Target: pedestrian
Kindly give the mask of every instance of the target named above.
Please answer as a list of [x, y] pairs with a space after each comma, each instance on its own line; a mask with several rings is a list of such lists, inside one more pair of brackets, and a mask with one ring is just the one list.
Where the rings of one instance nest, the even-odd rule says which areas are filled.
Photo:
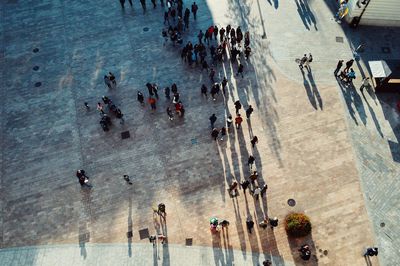
[[351, 83], [353, 79], [357, 78], [356, 77], [355, 72], [352, 67], [350, 70], [346, 75], [346, 81], [347, 83]]
[[349, 71], [349, 70], [352, 66], [354, 62], [354, 59], [352, 59], [346, 62], [346, 66], [344, 70], [342, 71], [346, 72]]
[[214, 83], [215, 70], [212, 68], [210, 70], [209, 76], [211, 81]]
[[261, 189], [260, 194], [262, 198], [263, 196], [266, 192], [268, 188], [268, 185], [266, 184], [265, 183]]
[[109, 79], [111, 83], [112, 88], [115, 89], [117, 84], [116, 81], [116, 79], [113, 73], [109, 72]]
[[209, 118], [211, 125], [211, 129], [215, 128], [214, 127], [215, 121], [216, 123], [217, 118], [215, 114], [211, 114], [213, 115], [209, 117]]
[[245, 47], [249, 47], [250, 46], [250, 42], [249, 31], [247, 31], [246, 33], [245, 31], [244, 42]]
[[[168, 24], [169, 26], [170, 24], [169, 19], [169, 15], [168, 11], [165, 11], [164, 14], [164, 26], [167, 22]], [[168, 35], [164, 34], [163, 33], [163, 37], [165, 37]]]
[[130, 181], [130, 177], [127, 175], [123, 175], [123, 179], [127, 182], [127, 184], [131, 185], [134, 184]]
[[248, 60], [249, 57], [251, 53], [251, 49], [250, 46], [246, 46], [245, 49], [245, 53], [244, 51], [246, 60]]
[[222, 127], [220, 131], [221, 133], [221, 139], [219, 140], [223, 141], [224, 136], [226, 136], [226, 128], [224, 127]]
[[312, 54], [310, 52], [309, 56], [308, 56], [306, 61], [304, 63], [304, 67], [308, 70], [306, 71], [311, 71], [310, 65], [309, 65], [313, 60]]
[[218, 32], [218, 27], [215, 25], [213, 29], [214, 39], [217, 40]]
[[152, 111], [153, 110], [156, 110], [156, 99], [152, 97], [150, 97], [149, 96], [148, 101], [151, 106]]
[[140, 103], [141, 104], [143, 105], [144, 103], [144, 96], [139, 90], [137, 93], [137, 99]]
[[203, 84], [201, 88], [201, 93], [206, 99], [207, 97], [207, 88], [205, 84]]
[[344, 60], [339, 60], [337, 64], [336, 68], [334, 72], [334, 75], [337, 76], [337, 74], [340, 70], [343, 65]]
[[97, 104], [97, 110], [102, 114], [104, 114], [103, 107], [103, 106], [99, 101]]
[[253, 173], [249, 176], [249, 180], [253, 183], [257, 180], [258, 176], [258, 172], [257, 171], [253, 171]]
[[229, 221], [224, 219], [220, 222], [219, 221], [219, 225], [223, 228], [230, 226], [229, 225]]
[[194, 20], [196, 20], [196, 16], [198, 8], [197, 4], [195, 3], [197, 2], [193, 2], [192, 7], [191, 5], [191, 10], [193, 14]]
[[197, 35], [199, 42], [199, 44], [202, 44], [202, 39], [204, 35], [205, 34], [201, 31], [203, 30], [200, 30], [198, 35]]
[[85, 106], [87, 111], [91, 110], [90, 109], [90, 108], [87, 102], [84, 102], [84, 106]]
[[226, 120], [227, 124], [227, 126], [228, 130], [229, 130], [233, 122], [232, 116], [230, 115], [229, 115]]
[[184, 17], [185, 28], [188, 29], [189, 27], [189, 21], [190, 11], [187, 7], [185, 10]]
[[151, 1], [153, 5], [153, 9], [157, 8], [156, 7], [156, 0], [151, 0]]
[[270, 224], [272, 228], [273, 230], [273, 228], [278, 226], [278, 218], [276, 217], [272, 217], [274, 218], [269, 218], [269, 224]]
[[255, 161], [255, 159], [251, 154], [248, 159], [248, 163], [250, 170], [251, 170]]
[[173, 83], [171, 86], [171, 90], [173, 94], [175, 94], [179, 91], [178, 90], [176, 83]]
[[246, 221], [246, 225], [249, 233], [252, 233], [252, 230], [254, 226], [254, 222], [252, 221], [251, 217], [248, 217]]
[[231, 26], [229, 23], [226, 27], [226, 36], [228, 40], [231, 32]]
[[306, 54], [304, 54], [304, 56], [300, 59], [299, 66], [301, 70], [303, 69], [303, 65], [306, 63], [308, 59]]
[[238, 195], [237, 192], [237, 190], [238, 184], [236, 180], [233, 180], [231, 184], [228, 189], [228, 192], [231, 197], [234, 197]]
[[153, 87], [150, 83], [146, 83], [146, 88], [147, 86], [148, 90], [150, 96], [154, 96]]
[[221, 44], [224, 40], [225, 34], [225, 30], [222, 26], [220, 30], [219, 29], [220, 39]]
[[125, 0], [120, 0], [121, 8], [124, 9]]
[[240, 109], [242, 108], [242, 106], [239, 100], [237, 100], [237, 102], [236, 100], [234, 104], [235, 106], [236, 114], [238, 114]]
[[220, 88], [219, 90], [219, 85], [218, 83], [214, 83], [212, 87], [211, 88], [211, 95], [214, 101], [216, 100], [216, 99], [215, 95], [218, 94], [219, 94]]
[[253, 109], [251, 105], [249, 105], [248, 109], [246, 111], [246, 115], [247, 119], [250, 119], [250, 117], [254, 109]]
[[208, 73], [208, 68], [209, 68], [208, 64], [206, 60], [204, 60], [202, 64], [202, 71], [205, 69]]
[[180, 94], [178, 92], [176, 93], [175, 93], [173, 97], [173, 101], [171, 101], [175, 104], [178, 103], [180, 98]]
[[212, 138], [213, 138], [216, 142], [219, 134], [219, 131], [215, 128], [214, 127], [211, 133]]
[[154, 93], [156, 98], [159, 99], [158, 92], [158, 86], [155, 84], [157, 83], [153, 83], [152, 87], [153, 93]]
[[171, 107], [167, 107], [166, 111], [170, 121], [174, 120], [173, 119], [173, 114], [170, 108]]
[[222, 85], [223, 94], [225, 95], [226, 94], [226, 90], [225, 89], [228, 82], [226, 78], [227, 77], [224, 77], [221, 83]]
[[260, 192], [261, 194], [261, 189], [257, 186], [256, 186], [252, 193], [254, 198], [256, 199], [254, 200], [258, 200], [259, 198]]
[[104, 77], [104, 81], [108, 88], [111, 89], [112, 88], [110, 79], [109, 78], [106, 74]]
[[106, 96], [102, 96], [103, 103], [107, 105], [110, 105], [108, 104], [112, 101]]
[[170, 88], [169, 87], [165, 87], [164, 90], [165, 95], [166, 99], [168, 99], [169, 101], [170, 97]]
[[309, 260], [311, 256], [311, 251], [308, 245], [306, 244], [305, 244], [297, 251], [300, 251], [301, 252], [300, 257], [304, 260]]
[[145, 0], [140, 0], [141, 5], [143, 10], [143, 15], [146, 11], [146, 4]]
[[271, 261], [267, 259], [268, 260], [263, 261], [263, 266], [272, 266], [272, 265]]
[[251, 139], [252, 148], [253, 148], [256, 146], [254, 145], [258, 143], [258, 138], [259, 137], [255, 136]]
[[249, 187], [250, 183], [248, 180], [245, 180], [240, 183], [240, 184], [242, 188], [244, 193], [245, 193], [246, 189]]
[[124, 124], [123, 114], [121, 110], [118, 108], [115, 110], [115, 114], [117, 118], [121, 120], [120, 123], [121, 125]]
[[91, 186], [87, 183], [89, 182], [89, 177], [88, 177], [83, 169], [79, 169], [81, 170], [77, 170], [76, 175], [81, 186]]
[[236, 75], [237, 76], [240, 74], [242, 77], [243, 79], [243, 69], [244, 67], [240, 62], [238, 68]]
[[237, 114], [236, 118], [235, 119], [235, 124], [237, 129], [239, 129], [243, 120], [240, 114]]
[[259, 223], [259, 227], [263, 228], [265, 230], [268, 226], [268, 221], [265, 217], [265, 219]]
[[370, 247], [366, 248], [364, 255], [365, 256], [377, 256], [378, 254], [378, 248], [376, 247]]
[[368, 88], [370, 86], [369, 81], [369, 77], [365, 77], [364, 79], [363, 77], [361, 88], [360, 86], [360, 90], [362, 93], [364, 88]]

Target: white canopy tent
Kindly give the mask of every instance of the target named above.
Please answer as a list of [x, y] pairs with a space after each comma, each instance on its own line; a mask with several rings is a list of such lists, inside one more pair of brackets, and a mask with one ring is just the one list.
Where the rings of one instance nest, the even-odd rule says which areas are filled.
[[392, 72], [386, 62], [382, 60], [378, 61], [369, 61], [368, 63], [371, 70], [372, 76], [375, 78], [385, 78], [389, 76]]

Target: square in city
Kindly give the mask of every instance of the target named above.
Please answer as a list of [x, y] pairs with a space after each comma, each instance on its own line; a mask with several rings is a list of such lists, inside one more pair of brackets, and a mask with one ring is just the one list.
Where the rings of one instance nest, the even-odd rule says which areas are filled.
[[125, 131], [121, 133], [121, 138], [124, 139], [130, 138], [130, 132], [129, 131]]
[[149, 232], [148, 228], [143, 229], [139, 230], [140, 241], [141, 240], [149, 238], [150, 234], [149, 236]]

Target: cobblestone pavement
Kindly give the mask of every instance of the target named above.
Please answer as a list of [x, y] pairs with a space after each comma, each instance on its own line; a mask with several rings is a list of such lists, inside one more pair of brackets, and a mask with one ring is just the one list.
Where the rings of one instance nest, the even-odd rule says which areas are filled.
[[[194, 246], [212, 247], [213, 260], [210, 249], [198, 256], [204, 264], [229, 265], [227, 257], [234, 256], [235, 265], [245, 261], [255, 265], [271, 255], [277, 265], [301, 264], [296, 249], [305, 242], [311, 243], [314, 255], [309, 265], [364, 265], [365, 261], [361, 254], [363, 247], [374, 244], [372, 228], [365, 208], [352, 144], [341, 94], [331, 73], [337, 59], [351, 56], [348, 44], [333, 42], [335, 35], [345, 36], [340, 26], [330, 19], [328, 6], [321, 2], [297, 6], [295, 2], [275, 1], [271, 4], [256, 1], [199, 1], [199, 17], [185, 37], [195, 42], [197, 32], [213, 23], [221, 26], [230, 23], [252, 33], [253, 54], [249, 62], [245, 62], [245, 78], [235, 77], [236, 65], [227, 61], [217, 67], [219, 81], [224, 74], [229, 80], [228, 95], [214, 102], [200, 97], [200, 87], [203, 82], [210, 86], [207, 74], [184, 65], [179, 58], [179, 49], [171, 46], [162, 47], [161, 28], [162, 14], [159, 8], [143, 14], [136, 2], [133, 11], [127, 2], [125, 11], [121, 11], [118, 1], [112, 4], [106, 1], [73, 3], [68, 5], [62, 1], [30, 2], [28, 6], [16, 1], [1, 2], [2, 26], [1, 62], [3, 82], [1, 92], [2, 165], [1, 174], [1, 247], [53, 244], [77, 244], [68, 251], [77, 256], [78, 248], [91, 243], [113, 243], [140, 242], [139, 230], [148, 228], [150, 234], [161, 232], [167, 235], [172, 259], [176, 244], [183, 244], [191, 238]], [[169, 121], [165, 112], [168, 103], [162, 95], [155, 113], [139, 105], [135, 99], [137, 90], [147, 93], [146, 82], [155, 82], [162, 87], [177, 83], [186, 109], [185, 118]], [[256, 228], [252, 234], [247, 233], [245, 222], [248, 216], [258, 223], [266, 215], [278, 216], [282, 221], [285, 215], [293, 210], [305, 212], [313, 221], [313, 235], [305, 239], [287, 239], [282, 223], [276, 230]], [[250, 121], [244, 121], [242, 129], [232, 130], [226, 140], [215, 143], [211, 140], [208, 117], [213, 113], [218, 114], [217, 127], [222, 127], [225, 114], [234, 113], [233, 102], [239, 99], [246, 108], [251, 103], [256, 110]], [[231, 199], [226, 190], [232, 179], [242, 180], [250, 173], [246, 164], [249, 153], [254, 155], [261, 185], [268, 181], [268, 197], [256, 202], [241, 190], [239, 197]], [[109, 95], [125, 114], [125, 124], [121, 125], [115, 120], [110, 132], [104, 133], [98, 124], [99, 116], [94, 107], [102, 95]], [[208, 220], [212, 215], [231, 221], [228, 232], [216, 236], [209, 233]], [[294, 60], [306, 52], [313, 52], [312, 72], [301, 74]], [[73, 173], [83, 167], [91, 178], [93, 189], [81, 189]], [[163, 201], [167, 207], [167, 223], [162, 225], [152, 212], [152, 205]], [[102, 77], [109, 71], [115, 72], [118, 83], [116, 90], [107, 90]], [[145, 246], [143, 262], [153, 261], [151, 246]], [[261, 139], [253, 151], [249, 141], [252, 134]], [[129, 187], [122, 179], [122, 174], [130, 174], [134, 184]], [[121, 131], [130, 131], [130, 138], [121, 140]], [[287, 200], [293, 198], [296, 202], [296, 207], [288, 207]], [[262, 24], [266, 27], [267, 39], [262, 39]], [[92, 109], [87, 112], [82, 104], [88, 101]], [[125, 251], [120, 247], [114, 256]], [[134, 237], [126, 239], [131, 230]]]

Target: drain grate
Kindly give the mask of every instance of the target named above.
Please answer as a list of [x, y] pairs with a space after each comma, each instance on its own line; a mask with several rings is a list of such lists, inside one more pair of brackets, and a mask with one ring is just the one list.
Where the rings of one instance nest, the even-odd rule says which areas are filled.
[[293, 199], [288, 199], [287, 204], [292, 207], [294, 207], [296, 205], [296, 201]]
[[35, 85], [35, 87], [39, 87], [43, 84], [40, 82], [36, 82]]
[[39, 49], [38, 48], [34, 48], [33, 51], [33, 53], [35, 53], [39, 52]]
[[34, 71], [38, 71], [39, 70], [39, 66], [34, 66], [33, 69]]
[[130, 132], [129, 131], [125, 131], [121, 133], [121, 138], [124, 139], [130, 138]]
[[336, 42], [341, 43], [343, 43], [344, 40], [343, 37], [341, 37], [337, 36], [336, 38]]
[[143, 229], [139, 230], [139, 234], [140, 240], [146, 239], [149, 238], [150, 234], [149, 236], [149, 232], [148, 228]]
[[192, 246], [193, 242], [193, 238], [187, 238], [186, 241], [186, 246]]
[[148, 27], [144, 27], [143, 30], [145, 32], [149, 31], [149, 28]]

